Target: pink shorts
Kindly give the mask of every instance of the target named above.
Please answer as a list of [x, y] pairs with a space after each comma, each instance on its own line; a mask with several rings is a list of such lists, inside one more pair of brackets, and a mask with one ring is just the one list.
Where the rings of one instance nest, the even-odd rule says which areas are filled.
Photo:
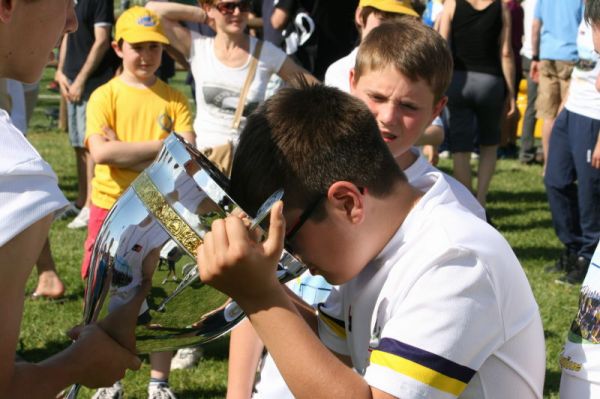
[[92, 251], [97, 238], [103, 223], [109, 213], [108, 209], [98, 207], [92, 204], [90, 207], [90, 216], [88, 224], [88, 231], [86, 239], [84, 243], [84, 253], [81, 268], [81, 273], [82, 279], [86, 279], [88, 275]]

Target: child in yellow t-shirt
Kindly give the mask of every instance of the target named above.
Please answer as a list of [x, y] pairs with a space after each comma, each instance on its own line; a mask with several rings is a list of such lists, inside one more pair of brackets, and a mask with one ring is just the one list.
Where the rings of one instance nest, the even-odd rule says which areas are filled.
[[[185, 96], [155, 76], [155, 72], [159, 68], [164, 44], [169, 43], [158, 18], [153, 12], [141, 7], [132, 7], [121, 15], [116, 24], [115, 41], [111, 44], [124, 65], [122, 73], [94, 91], [88, 101], [85, 144], [96, 164], [92, 183], [90, 217], [81, 270], [83, 279], [87, 277], [92, 249], [102, 224], [112, 206], [142, 170], [151, 163], [162, 146], [162, 141], [172, 132], [176, 132], [193, 144], [195, 139], [188, 102]], [[166, 353], [165, 363], [170, 365], [170, 354]], [[165, 371], [168, 378], [168, 366]]]

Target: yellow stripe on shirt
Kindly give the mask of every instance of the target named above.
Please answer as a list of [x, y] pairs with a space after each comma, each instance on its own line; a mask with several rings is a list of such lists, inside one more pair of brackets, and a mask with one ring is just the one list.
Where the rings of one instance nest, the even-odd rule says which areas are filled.
[[458, 396], [463, 392], [467, 384], [456, 379], [445, 375], [429, 368], [407, 359], [385, 352], [375, 350], [371, 353], [370, 362], [393, 370], [439, 390], [445, 392]]

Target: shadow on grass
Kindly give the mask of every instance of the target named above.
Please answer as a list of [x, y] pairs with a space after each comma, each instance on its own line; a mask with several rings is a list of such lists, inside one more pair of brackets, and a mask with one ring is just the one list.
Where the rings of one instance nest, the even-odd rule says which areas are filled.
[[561, 254], [561, 250], [555, 247], [551, 246], [533, 246], [522, 247], [518, 244], [512, 245], [512, 247], [519, 260], [524, 261], [536, 261], [549, 262], [554, 260], [558, 258]]
[[65, 339], [60, 341], [50, 341], [46, 342], [43, 348], [35, 348], [31, 349], [23, 348], [17, 351], [17, 354], [21, 357], [26, 361], [31, 362], [38, 362], [47, 358], [65, 349], [71, 344], [68, 338], [65, 335]]
[[[547, 229], [552, 228], [551, 220], [539, 220], [529, 221], [525, 220], [520, 223], [502, 223], [502, 221], [498, 220], [497, 227], [499, 231], [503, 232], [510, 232], [527, 231], [535, 229]], [[491, 214], [495, 223], [497, 219], [501, 219], [495, 217], [493, 212]]]
[[42, 297], [33, 297], [31, 292], [26, 299], [31, 302], [42, 305], [44, 304], [57, 305], [63, 304], [67, 302], [76, 301], [82, 302], [83, 297], [83, 293], [71, 293], [64, 296], [58, 299], [53, 299]]
[[177, 390], [177, 398], [182, 399], [188, 399], [209, 398], [223, 398], [225, 393], [222, 389], [204, 389], [198, 388], [200, 389], [184, 390]]
[[554, 394], [558, 397], [561, 374], [561, 371], [553, 371], [547, 370], [545, 375], [544, 392], [544, 397], [550, 394]]
[[537, 191], [517, 191], [513, 190], [509, 191], [499, 191], [495, 190], [490, 192], [488, 200], [490, 204], [503, 202], [512, 203], [519, 203], [533, 205], [537, 202], [540, 202], [547, 205], [547, 197], [545, 192]]
[[204, 359], [221, 360], [228, 360], [229, 340], [229, 334], [226, 335], [207, 344], [203, 346], [204, 350]]

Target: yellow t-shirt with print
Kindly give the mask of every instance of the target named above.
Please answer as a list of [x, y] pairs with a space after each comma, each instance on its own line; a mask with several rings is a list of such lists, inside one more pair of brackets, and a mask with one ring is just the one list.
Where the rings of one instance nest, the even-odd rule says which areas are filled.
[[[118, 76], [111, 80], [94, 91], [89, 99], [86, 111], [86, 147], [88, 138], [95, 134], [103, 135], [103, 127], [108, 126], [115, 131], [119, 140], [123, 142], [138, 142], [165, 139], [171, 131], [180, 132], [193, 132], [191, 115], [187, 99], [183, 94], [159, 79], [151, 87], [145, 88], [132, 87], [123, 82]], [[103, 164], [97, 164], [94, 171], [91, 198], [93, 205], [109, 210], [140, 172]]]

